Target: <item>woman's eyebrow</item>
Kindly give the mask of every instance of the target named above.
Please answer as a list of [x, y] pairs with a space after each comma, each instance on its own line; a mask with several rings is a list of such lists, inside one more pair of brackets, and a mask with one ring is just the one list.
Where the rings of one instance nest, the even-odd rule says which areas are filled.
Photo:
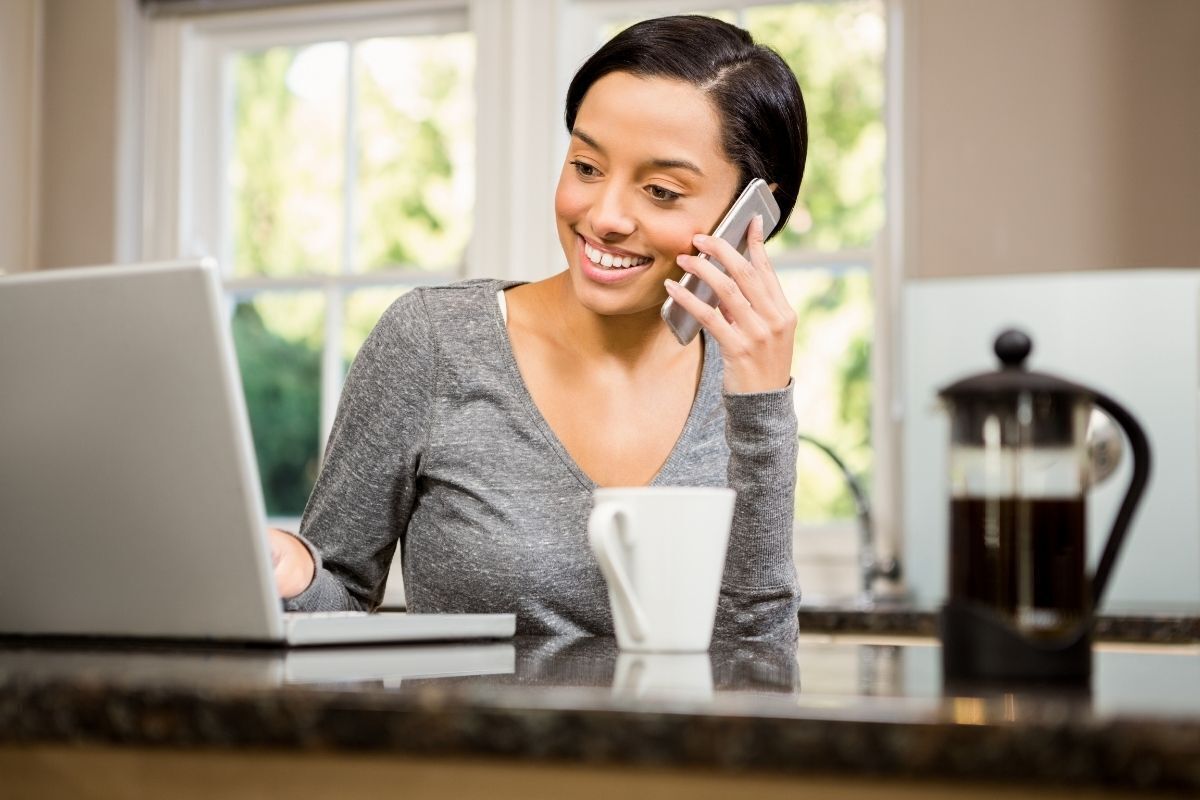
[[[704, 176], [703, 171], [693, 162], [682, 159], [674, 159], [658, 158], [646, 162], [651, 166], [661, 169], [684, 169], [695, 173], [700, 176]], [[581, 140], [584, 144], [601, 153], [606, 151], [593, 137], [576, 127], [571, 135]]]
[[579, 139], [586, 145], [604, 154], [605, 149], [592, 137], [576, 127], [571, 131], [571, 135]]
[[672, 169], [676, 168], [689, 170], [700, 176], [704, 175], [703, 171], [696, 165], [689, 161], [681, 159], [654, 159], [648, 163], [657, 168], [664, 169]]

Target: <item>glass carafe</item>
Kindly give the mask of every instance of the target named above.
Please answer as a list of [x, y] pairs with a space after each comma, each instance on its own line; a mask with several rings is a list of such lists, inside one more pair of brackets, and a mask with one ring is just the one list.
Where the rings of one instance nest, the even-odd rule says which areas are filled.
[[1091, 605], [1086, 578], [1086, 428], [1091, 405], [1075, 397], [1052, 392], [1023, 392], [1012, 398], [957, 405], [952, 413], [952, 439], [950, 455], [950, 524], [949, 597], [985, 605], [1007, 618], [1018, 630], [1031, 635], [1059, 635], [1090, 614]]
[[[1123, 407], [1096, 390], [1024, 368], [1033, 343], [1020, 331], [1005, 331], [994, 344], [1003, 368], [959, 381], [939, 392], [950, 417], [949, 488], [950, 511], [948, 600], [942, 618], [945, 667], [949, 677], [1084, 678], [1090, 675], [1090, 633], [1093, 616], [1149, 473], [1149, 448], [1139, 424]], [[1113, 472], [1112, 451], [1090, 447], [1089, 428], [1094, 418], [1114, 420], [1128, 437], [1134, 457], [1133, 477], [1094, 576], [1087, 573], [1086, 495], [1098, 476]]]

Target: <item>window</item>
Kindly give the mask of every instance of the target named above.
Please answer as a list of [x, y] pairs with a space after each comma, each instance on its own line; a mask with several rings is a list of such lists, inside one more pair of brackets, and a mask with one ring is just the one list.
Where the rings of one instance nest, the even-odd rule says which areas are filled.
[[444, 5], [421, 13], [307, 23], [288, 13], [290, 23], [215, 31], [207, 36], [201, 81], [225, 135], [200, 145], [219, 176], [197, 217], [210, 223], [197, 229], [221, 262], [268, 517], [293, 520], [302, 512], [315, 478], [346, 370], [371, 328], [393, 300], [416, 283], [445, 282], [462, 276], [474, 213], [474, 42], [464, 10]]
[[[883, 225], [884, 116], [883, 100], [884, 14], [881, 0], [848, 0], [830, 3], [796, 3], [746, 8], [741, 21], [757, 40], [779, 51], [798, 76], [805, 95], [810, 131], [810, 147], [800, 197], [788, 225], [774, 240], [772, 254], [785, 290], [799, 314], [793, 372], [797, 380], [797, 410], [801, 431], [831, 446], [857, 475], [869, 476], [872, 468], [870, 425], [874, 245]], [[798, 466], [797, 519], [805, 522], [853, 516], [855, 506], [844, 479], [819, 449], [807, 447], [801, 449]]]

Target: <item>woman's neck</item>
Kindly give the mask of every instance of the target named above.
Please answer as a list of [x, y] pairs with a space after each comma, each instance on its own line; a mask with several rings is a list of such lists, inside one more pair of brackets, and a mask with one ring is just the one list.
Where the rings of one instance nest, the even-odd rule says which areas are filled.
[[568, 272], [563, 272], [536, 284], [548, 333], [552, 333], [559, 342], [569, 345], [580, 357], [591, 361], [610, 362], [631, 369], [678, 358], [684, 354], [660, 316], [660, 307], [656, 306], [633, 313], [620, 315], [600, 314], [584, 305], [575, 292]]

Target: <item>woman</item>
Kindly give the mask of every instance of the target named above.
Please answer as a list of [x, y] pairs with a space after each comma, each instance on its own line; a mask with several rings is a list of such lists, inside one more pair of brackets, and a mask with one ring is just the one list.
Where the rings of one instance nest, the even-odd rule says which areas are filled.
[[[763, 249], [762, 219], [751, 224], [749, 260], [722, 241], [704, 236], [754, 176], [772, 183], [785, 223], [799, 191], [807, 144], [805, 112], [797, 80], [777, 54], [755, 45], [744, 31], [715, 19], [689, 16], [649, 20], [623, 31], [582, 65], [567, 93], [566, 120], [571, 139], [555, 198], [556, 223], [568, 268], [538, 283], [477, 280], [409, 292], [384, 313], [350, 370], [322, 469], [305, 512], [300, 536], [270, 532], [279, 590], [291, 610], [369, 609], [378, 606], [395, 548], [400, 544], [409, 609], [416, 612], [517, 612], [518, 633], [612, 634], [606, 588], [586, 540], [586, 520], [596, 486], [730, 485], [738, 492], [716, 626], [717, 635], [777, 639], [795, 635], [797, 593], [791, 546], [796, 430], [790, 374], [795, 318]], [[702, 336], [681, 348], [658, 315], [668, 294], [702, 321]], [[711, 310], [675, 282], [686, 270], [717, 288], [721, 311]], [[731, 278], [691, 253], [698, 250], [722, 262]]]

